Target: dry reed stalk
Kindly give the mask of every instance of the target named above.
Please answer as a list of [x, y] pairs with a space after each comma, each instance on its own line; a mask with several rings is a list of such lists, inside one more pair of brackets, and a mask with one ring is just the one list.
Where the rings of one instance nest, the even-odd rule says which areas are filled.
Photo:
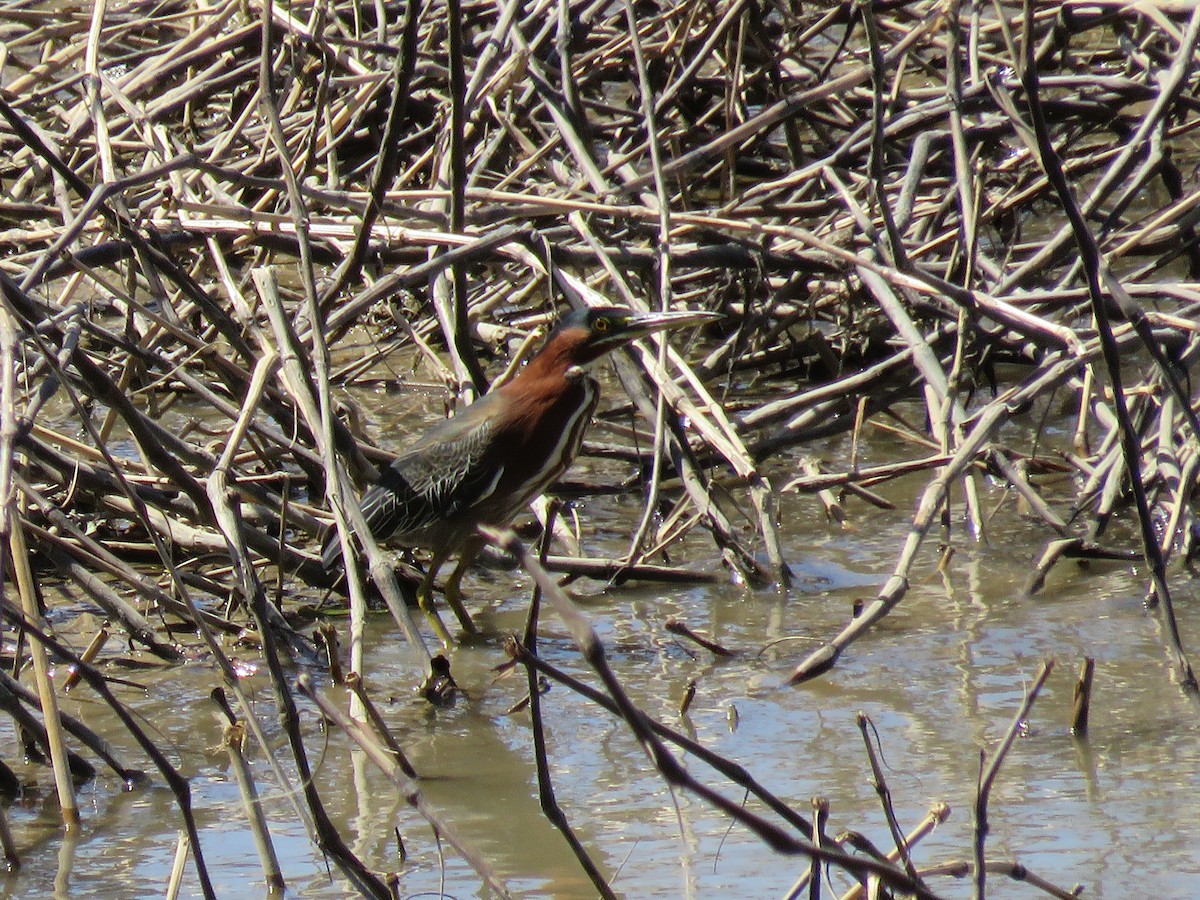
[[[109, 766], [112, 771], [126, 786], [132, 787], [145, 781], [145, 773], [140, 770], [128, 768], [120, 762], [114, 749], [101, 737], [77, 719], [60, 711], [62, 729], [75, 738]], [[27, 728], [36, 723], [31, 718], [26, 722], [19, 701], [30, 707], [38, 704], [38, 695], [7, 673], [0, 672], [0, 702], [11, 716]], [[77, 778], [84, 775], [89, 778], [88, 763], [68, 751], [68, 764]]]
[[1087, 656], [1080, 665], [1080, 672], [1074, 688], [1070, 732], [1078, 739], [1084, 739], [1088, 734], [1092, 687], [1095, 667], [1095, 659]]
[[[936, 803], [930, 809], [924, 819], [900, 839], [898, 846], [884, 854], [884, 858], [893, 862], [899, 861], [903, 855], [900, 846], [912, 848], [935, 831], [950, 815], [950, 807], [944, 803]], [[872, 879], [871, 887], [866, 889], [860, 884], [841, 896], [840, 900], [860, 900], [877, 882]], [[928, 866], [917, 871], [920, 877], [925, 878], [931, 872]]]
[[367, 719], [380, 739], [384, 742], [393, 756], [396, 763], [405, 776], [412, 779], [417, 779], [418, 775], [394, 737], [389, 730], [378, 708], [369, 698], [363, 679], [355, 673], [350, 673], [346, 679], [346, 684], [367, 714]]
[[10, 874], [17, 872], [21, 865], [21, 859], [9, 825], [7, 813], [0, 809], [0, 848], [4, 855], [4, 863], [5, 871]]
[[[984, 537], [979, 476], [993, 476], [1036, 512], [1048, 546], [1029, 587], [1035, 589], [1061, 557], [1148, 558], [1174, 671], [1193, 683], [1161, 567], [1194, 554], [1200, 291], [1194, 151], [1200, 10], [1146, 4], [1051, 8], [931, 2], [806, 8], [667, 0], [649, 12], [637, 4], [418, 2], [275, 5], [188, 1], [151, 10], [97, 2], [87, 13], [8, 8], [0, 27], [0, 237], [3, 304], [12, 325], [1, 338], [0, 493], [37, 556], [80, 586], [134, 640], [168, 662], [199, 649], [224, 666], [212, 633], [255, 625], [308, 652], [264, 602], [268, 576], [284, 605], [336, 585], [311, 552], [324, 526], [355, 527], [354, 490], [399, 444], [352, 433], [337, 408], [341, 388], [381, 385], [400, 354], [422, 354], [447, 398], [505, 368], [504, 343], [548, 319], [556, 287], [574, 303], [667, 301], [726, 311], [727, 325], [701, 353], [643, 348], [617, 365], [639, 415], [652, 426], [594, 436], [588, 447], [650, 480], [629, 564], [550, 557], [546, 565], [595, 576], [687, 581], [699, 567], [654, 562], [666, 548], [683, 545], [688, 561], [721, 555], [734, 579], [757, 585], [787, 580], [789, 547], [777, 522], [804, 513], [812, 494], [848, 486], [841, 509], [853, 525], [858, 500], [887, 506], [865, 488], [922, 468], [933, 471], [908, 537], [874, 603], [795, 670], [794, 681], [816, 675], [901, 601], [930, 528], [958, 529], [948, 498], [958, 484], [967, 499], [964, 539]], [[883, 416], [908, 421], [909, 458], [827, 474], [805, 472], [801, 458], [826, 437], [893, 426]], [[1025, 406], [1075, 402], [1071, 449], [1030, 444], [1012, 424]], [[388, 559], [370, 548], [371, 577], [415, 651], [428, 656]], [[1073, 497], [1042, 496], [1030, 473], [1056, 452], [1078, 477]], [[366, 587], [349, 571], [351, 669], [362, 675]], [[1121, 515], [1138, 516], [1141, 548], [1106, 535]], [[165, 627], [180, 615], [202, 634], [183, 646]], [[162, 586], [136, 567], [139, 546], [167, 575]], [[234, 566], [178, 566], [211, 553], [235, 560]], [[283, 380], [262, 379], [273, 351], [284, 359]], [[230, 595], [247, 601], [227, 616], [212, 612]], [[762, 473], [786, 461], [781, 490]], [[279, 704], [288, 706], [290, 687], [273, 674]]]
[[[62, 731], [56, 694], [45, 647], [35, 639], [30, 641], [29, 650], [33, 665], [46, 742], [53, 770], [62, 821], [67, 833], [76, 832], [82, 826], [75, 794], [75, 790]], [[38, 591], [34, 583], [21, 523], [15, 516], [9, 516], [9, 551], [21, 601], [21, 607], [27, 620], [44, 630], [45, 626], [38, 600]]]
[[985, 854], [986, 839], [989, 830], [988, 817], [988, 805], [991, 791], [1002, 765], [1019, 733], [1024, 729], [1033, 704], [1054, 667], [1053, 660], [1046, 660], [1035, 675], [1013, 720], [986, 766], [982, 751], [980, 756], [981, 768], [977, 793], [973, 809], [974, 839], [974, 861], [973, 882], [975, 900], [984, 900], [987, 869]]
[[[539, 801], [546, 819], [560, 832], [599, 896], [608, 900], [617, 896], [571, 824], [555, 793], [546, 739], [541, 700], [544, 691], [542, 682], [534, 666], [526, 663], [527, 702], [531, 720], [531, 733], [537, 780]], [[530, 600], [522, 642], [535, 655], [538, 644], [538, 629], [542, 597], [541, 587], [535, 584]], [[559, 510], [555, 503], [549, 508], [539, 552], [540, 561], [544, 562], [550, 544]]]
[[[1021, 863], [991, 860], [985, 863], [984, 867], [988, 873], [1006, 876], [1017, 884], [1028, 885], [1058, 900], [1076, 900], [1085, 893], [1082, 885], [1076, 885], [1069, 889], [1057, 885], [1031, 871]], [[970, 875], [972, 864], [965, 860], [956, 860], [921, 869], [923, 876], [947, 875], [961, 879]]]
[[892, 867], [876, 865], [875, 861], [852, 857], [838, 849], [822, 848], [806, 838], [797, 838], [766, 819], [729, 800], [689, 773], [666, 747], [660, 736], [660, 731], [629, 698], [606, 660], [605, 650], [590, 622], [529, 553], [512, 532], [499, 532], [489, 529], [483, 532], [490, 540], [518, 558], [570, 632], [585, 660], [601, 680], [612, 709], [622, 718], [647, 755], [649, 761], [670, 787], [686, 789], [749, 830], [776, 852], [788, 855], [804, 855], [837, 865], [858, 876], [877, 875], [890, 885], [919, 897], [936, 897], [930, 891], [904, 873]]
[[[86, 663], [93, 663], [107, 642], [110, 634], [106, 627], [99, 629], [80, 656], [81, 660]], [[80, 677], [77, 671], [71, 671], [62, 683], [62, 690], [65, 695], [79, 682]]]
[[430, 823], [436, 835], [445, 840], [458, 851], [479, 876], [488, 889], [503, 897], [512, 896], [488, 862], [458, 836], [454, 828], [426, 803], [416, 784], [404, 771], [388, 747], [373, 734], [364, 723], [349, 716], [316, 689], [307, 675], [301, 675], [296, 687], [314, 702], [329, 721], [339, 727], [402, 792], [406, 802]]
[[246, 733], [244, 728], [240, 724], [227, 726], [224, 742], [245, 808], [251, 831], [263, 870], [268, 896], [279, 896], [285, 891], [285, 880], [281, 871], [250, 765], [244, 754]]
[[897, 860], [902, 863], [905, 871], [920, 884], [920, 878], [912, 861], [910, 848], [900, 828], [893, 805], [891, 792], [888, 786], [872, 735], [878, 740], [878, 735], [875, 731], [874, 724], [865, 713], [860, 712], [855, 718], [866, 749], [876, 792], [882, 805], [886, 821], [893, 840]]
[[178, 836], [171, 869], [164, 887], [164, 896], [169, 900], [177, 900], [183, 883], [184, 872], [190, 847], [190, 841], [186, 832], [181, 830]]

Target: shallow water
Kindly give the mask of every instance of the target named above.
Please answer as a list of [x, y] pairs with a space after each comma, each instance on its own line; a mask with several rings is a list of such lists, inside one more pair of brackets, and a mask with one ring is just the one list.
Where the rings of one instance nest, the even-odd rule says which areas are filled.
[[[1195, 708], [1170, 681], [1154, 618], [1141, 604], [1142, 582], [1127, 565], [1061, 563], [1035, 598], [1021, 595], [1021, 587], [1047, 536], [1040, 524], [1021, 516], [999, 486], [982, 484], [988, 539], [973, 543], [960, 527], [950, 540], [957, 549], [944, 576], [937, 571], [937, 538], [929, 539], [904, 602], [822, 678], [798, 687], [782, 687], [796, 663], [845, 624], [855, 599], [870, 597], [890, 572], [926, 475], [915, 475], [877, 489], [897, 506], [887, 513], [848, 498], [846, 526], [828, 524], [814, 497], [785, 495], [782, 505], [788, 556], [797, 584], [788, 594], [721, 586], [604, 585], [581, 580], [570, 587], [603, 639], [612, 664], [641, 709], [743, 765], [764, 785], [808, 816], [813, 796], [830, 799], [830, 832], [858, 830], [883, 849], [891, 846], [854, 716], [865, 711], [878, 729], [889, 785], [902, 831], [912, 828], [936, 802], [949, 803], [951, 818], [913, 851], [918, 867], [970, 858], [979, 752], [996, 748], [1041, 660], [1053, 657], [1058, 665], [1003, 768], [991, 798], [988, 858], [1017, 861], [1063, 888], [1082, 883], [1089, 898], [1191, 897], [1200, 886], [1200, 819], [1196, 794], [1200, 757]], [[451, 709], [434, 710], [411, 694], [421, 666], [383, 613], [372, 618], [367, 677], [387, 720], [419, 773], [426, 797], [475, 849], [491, 860], [516, 895], [584, 899], [595, 892], [538, 806], [528, 714], [507, 712], [526, 692], [523, 673], [496, 674], [505, 658], [498, 639], [453, 652], [454, 673], [468, 696]], [[631, 897], [783, 896], [806, 862], [777, 855], [693, 797], [668, 791], [624, 725], [557, 685], [543, 700], [558, 802], [618, 892]], [[180, 820], [171, 795], [158, 779], [129, 793], [105, 773], [80, 795], [85, 828], [75, 845], [63, 845], [48, 770], [30, 766], [20, 774], [36, 787], [7, 812], [23, 854], [21, 871], [0, 881], [3, 896], [113, 897], [159, 894], [169, 872]], [[220, 722], [207, 695], [218, 679], [205, 664], [125, 674], [146, 688], [118, 690], [190, 778], [206, 858], [220, 897], [261, 895], [261, 876], [235, 785], [220, 745]], [[304, 704], [306, 741], [323, 798], [353, 850], [377, 871], [399, 871], [401, 895], [483, 896], [478, 880], [450, 848], [442, 860], [429, 829], [339, 732], [322, 733], [311, 707]], [[336, 872], [332, 877], [257, 753], [254, 762], [291, 897], [354, 896]], [[479, 624], [497, 636], [522, 629], [529, 584], [521, 574], [482, 572], [465, 582]], [[595, 556], [621, 553], [638, 503], [609, 497], [585, 501], [580, 511], [586, 548]], [[64, 706], [113, 740], [129, 764], [150, 768], [110, 714], [83, 687]], [[1097, 658], [1091, 735], [1079, 742], [1068, 733], [1073, 682], [1081, 658]], [[549, 610], [543, 616], [541, 652], [548, 661], [594, 683], [562, 625]], [[1171, 580], [1186, 644], [1195, 645], [1197, 580], [1179, 572]], [[665, 632], [674, 617], [738, 653], [723, 661]], [[713, 565], [713, 547], [699, 534], [673, 549], [673, 562], [700, 568]], [[278, 741], [266, 678], [249, 674], [264, 727]], [[997, 897], [1044, 896], [1027, 885], [992, 874], [989, 893]], [[947, 897], [970, 897], [970, 883], [941, 876], [929, 884]], [[742, 792], [700, 763], [692, 772], [737, 800]], [[676, 710], [690, 680], [698, 682], [695, 700], [685, 720]], [[825, 449], [832, 468], [849, 450], [837, 440]], [[884, 440], [866, 450], [884, 459], [898, 450]], [[407, 860], [398, 859], [396, 828], [403, 839]], [[252, 649], [230, 651], [253, 664]], [[199, 895], [192, 874], [184, 896]]]

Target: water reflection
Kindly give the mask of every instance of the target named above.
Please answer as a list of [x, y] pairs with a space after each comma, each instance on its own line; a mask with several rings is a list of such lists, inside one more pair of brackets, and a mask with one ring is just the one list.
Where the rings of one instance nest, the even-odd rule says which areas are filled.
[[[1170, 682], [1153, 622], [1140, 604], [1141, 586], [1122, 565], [1059, 566], [1040, 595], [1025, 598], [1019, 590], [1040, 548], [1041, 532], [1002, 505], [989, 523], [990, 545], [952, 537], [956, 551], [944, 574], [931, 542], [904, 602], [825, 677], [797, 688], [781, 688], [795, 662], [846, 624], [856, 598], [870, 596], [890, 570], [920, 478], [892, 486], [893, 514], [852, 506], [845, 530], [800, 513], [788, 518], [789, 555], [799, 582], [791, 592], [748, 593], [725, 584], [690, 587], [575, 585], [627, 689], [648, 714], [685, 728], [705, 745], [745, 765], [759, 781], [807, 814], [814, 795], [832, 802], [830, 832], [853, 828], [885, 848], [890, 843], [854, 718], [861, 709], [875, 722], [901, 828], [911, 827], [939, 800], [951, 804], [951, 818], [916, 850], [919, 865], [970, 857], [972, 805], [981, 749], [992, 752], [1041, 659], [1054, 657], [1059, 665], [1000, 775], [992, 798], [989, 857], [1018, 860], [1063, 887], [1081, 881], [1092, 897], [1181, 896], [1179, 879], [1198, 869], [1195, 779], [1200, 753], [1194, 710]], [[368, 679], [386, 718], [417, 769], [427, 798], [525, 896], [590, 898], [595, 892], [539, 808], [527, 712], [506, 712], [526, 693], [523, 674], [497, 675], [499, 640], [454, 651], [455, 674], [469, 695], [450, 710], [433, 710], [410, 693], [419, 665], [382, 614], [371, 621]], [[623, 724], [557, 685], [544, 699], [549, 751], [558, 799], [581, 838], [620, 892], [637, 897], [780, 896], [806, 867], [804, 861], [773, 856], [754, 838], [688, 795], [671, 795]], [[84, 830], [74, 845], [61, 839], [46, 771], [30, 767], [22, 776], [40, 787], [8, 812], [24, 854], [24, 868], [0, 882], [0, 895], [127, 896], [162, 893], [181, 824], [170, 793], [158, 783], [127, 793], [105, 775], [83, 791]], [[217, 680], [205, 665], [138, 673], [148, 690], [125, 695], [191, 778], [204, 850], [221, 896], [258, 895], [261, 877], [232, 779], [219, 752], [220, 724], [206, 696]], [[479, 896], [478, 880], [451, 851], [442, 856], [429, 828], [338, 732], [326, 733], [306, 707], [305, 733], [322, 796], [356, 852], [377, 870], [399, 872], [402, 892]], [[291, 896], [354, 896], [313, 849], [288, 800], [273, 789], [260, 755], [252, 756]], [[466, 582], [482, 625], [498, 635], [522, 628], [528, 585], [519, 573], [484, 573]], [[1097, 659], [1091, 737], [1083, 744], [1068, 734], [1074, 671], [1085, 654]], [[585, 545], [598, 556], [624, 549], [623, 519], [609, 499], [589, 502]], [[64, 705], [116, 743], [130, 763], [145, 765], [109, 713], [76, 690]], [[563, 627], [547, 612], [541, 649], [549, 662], [592, 682]], [[664, 629], [675, 617], [737, 653], [718, 659]], [[276, 741], [269, 690], [254, 676], [259, 717]], [[701, 564], [709, 549], [691, 540], [675, 550], [678, 560]], [[690, 764], [694, 773], [736, 798], [740, 792], [700, 763]], [[947, 896], [969, 896], [969, 885], [948, 879], [933, 885]], [[678, 702], [693, 680], [697, 689], [686, 722], [679, 722]], [[1178, 610], [1185, 637], [1200, 624], [1184, 598]], [[1024, 896], [1022, 887], [991, 877], [999, 896]], [[1195, 591], [1195, 581], [1176, 575], [1178, 597]], [[198, 895], [191, 875], [184, 896]]]

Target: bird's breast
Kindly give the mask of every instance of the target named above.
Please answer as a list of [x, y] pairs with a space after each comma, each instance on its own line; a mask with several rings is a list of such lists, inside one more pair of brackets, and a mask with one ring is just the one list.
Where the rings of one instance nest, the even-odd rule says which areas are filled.
[[504, 508], [494, 518], [508, 521], [566, 471], [577, 454], [598, 401], [599, 387], [594, 378], [572, 378], [552, 390], [522, 392], [519, 408], [515, 410], [512, 419], [516, 426], [512, 449], [502, 461], [504, 471], [492, 495], [502, 499]]

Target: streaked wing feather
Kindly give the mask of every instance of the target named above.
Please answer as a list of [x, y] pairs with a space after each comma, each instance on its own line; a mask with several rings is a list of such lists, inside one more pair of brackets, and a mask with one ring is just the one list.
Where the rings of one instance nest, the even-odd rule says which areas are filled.
[[492, 426], [487, 418], [468, 414], [474, 406], [466, 412], [439, 425], [388, 467], [377, 484], [363, 497], [362, 510], [373, 533], [382, 540], [391, 535], [417, 531], [454, 516], [481, 501], [493, 491], [498, 480], [496, 468], [481, 465], [491, 444]]

